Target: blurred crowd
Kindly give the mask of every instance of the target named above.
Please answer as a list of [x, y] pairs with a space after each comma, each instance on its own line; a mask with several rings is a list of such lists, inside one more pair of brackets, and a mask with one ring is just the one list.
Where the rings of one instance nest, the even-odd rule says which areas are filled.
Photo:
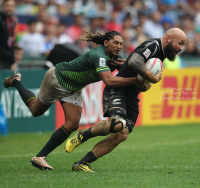
[[[148, 38], [159, 38], [163, 36], [165, 31], [173, 27], [178, 27], [184, 31], [188, 37], [188, 41], [183, 51], [180, 56], [198, 56], [200, 53], [200, 0], [14, 0], [16, 1], [8, 0], [3, 4], [4, 0], [0, 0], [0, 4], [3, 12], [12, 15], [13, 24], [15, 25], [14, 32], [9, 32], [10, 42], [12, 42], [14, 53], [14, 58], [15, 64], [11, 64], [11, 69], [16, 69], [17, 62], [19, 62], [21, 57], [39, 58], [42, 56], [47, 56], [56, 44], [73, 43], [79, 47], [85, 52], [97, 46], [93, 43], [89, 43], [78, 40], [80, 38], [84, 35], [84, 30], [88, 31], [94, 29], [102, 33], [112, 30], [115, 30], [121, 33], [124, 41], [124, 45], [121, 54], [125, 58], [140, 44]], [[9, 8], [4, 6], [13, 6], [13, 10], [8, 10]], [[1, 52], [0, 54], [0, 64], [1, 62]]]

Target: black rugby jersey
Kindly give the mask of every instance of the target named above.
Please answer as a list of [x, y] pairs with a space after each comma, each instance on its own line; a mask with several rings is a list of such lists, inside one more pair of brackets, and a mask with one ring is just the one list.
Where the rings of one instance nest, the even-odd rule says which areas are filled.
[[128, 57], [124, 63], [124, 64], [119, 71], [117, 75], [117, 76], [122, 77], [136, 77], [137, 75], [137, 73], [133, 72], [135, 71], [131, 69], [128, 64], [129, 59], [131, 58], [134, 53], [137, 53], [144, 58], [145, 62], [146, 62], [151, 58], [159, 58], [163, 63], [163, 61], [166, 57], [164, 54], [162, 47], [161, 40], [160, 38], [152, 38], [154, 39], [150, 39], [144, 42], [135, 49]]

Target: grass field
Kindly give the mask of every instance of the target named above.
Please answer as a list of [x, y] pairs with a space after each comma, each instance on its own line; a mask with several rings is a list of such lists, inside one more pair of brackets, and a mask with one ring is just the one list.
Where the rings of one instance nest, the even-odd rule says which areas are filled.
[[51, 171], [42, 171], [31, 166], [29, 162], [31, 157], [35, 155], [43, 146], [49, 138], [52, 133], [10, 134], [4, 138], [0, 137], [0, 187], [3, 188], [63, 188], [117, 188], [160, 188], [200, 188], [200, 125], [194, 124], [189, 125], [169, 126], [145, 127], [138, 127], [130, 134], [128, 139], [109, 154], [92, 163], [92, 169], [96, 171], [95, 173], [83, 172], [72, 172], [71, 169], [73, 163], [83, 157], [92, 148], [94, 144], [104, 137], [93, 138], [77, 148], [73, 153], [67, 154], [64, 149], [65, 142], [47, 157], [49, 164], [53, 166], [55, 170]]

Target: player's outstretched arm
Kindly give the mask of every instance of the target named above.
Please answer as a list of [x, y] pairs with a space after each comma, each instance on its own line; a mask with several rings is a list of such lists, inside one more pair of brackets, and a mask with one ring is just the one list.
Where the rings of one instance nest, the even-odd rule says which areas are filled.
[[116, 76], [112, 76], [111, 72], [109, 71], [104, 71], [106, 72], [102, 72], [98, 74], [99, 76], [103, 81], [107, 87], [123, 87], [133, 84], [137, 83], [138, 81], [137, 77], [125, 78]]

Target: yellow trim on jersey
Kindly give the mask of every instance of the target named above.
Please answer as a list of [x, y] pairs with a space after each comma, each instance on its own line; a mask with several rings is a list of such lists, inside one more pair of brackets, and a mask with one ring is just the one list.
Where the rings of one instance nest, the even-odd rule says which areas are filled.
[[104, 66], [106, 67], [99, 67], [95, 70], [98, 72], [102, 70], [108, 70], [106, 69], [110, 70], [108, 66]]

